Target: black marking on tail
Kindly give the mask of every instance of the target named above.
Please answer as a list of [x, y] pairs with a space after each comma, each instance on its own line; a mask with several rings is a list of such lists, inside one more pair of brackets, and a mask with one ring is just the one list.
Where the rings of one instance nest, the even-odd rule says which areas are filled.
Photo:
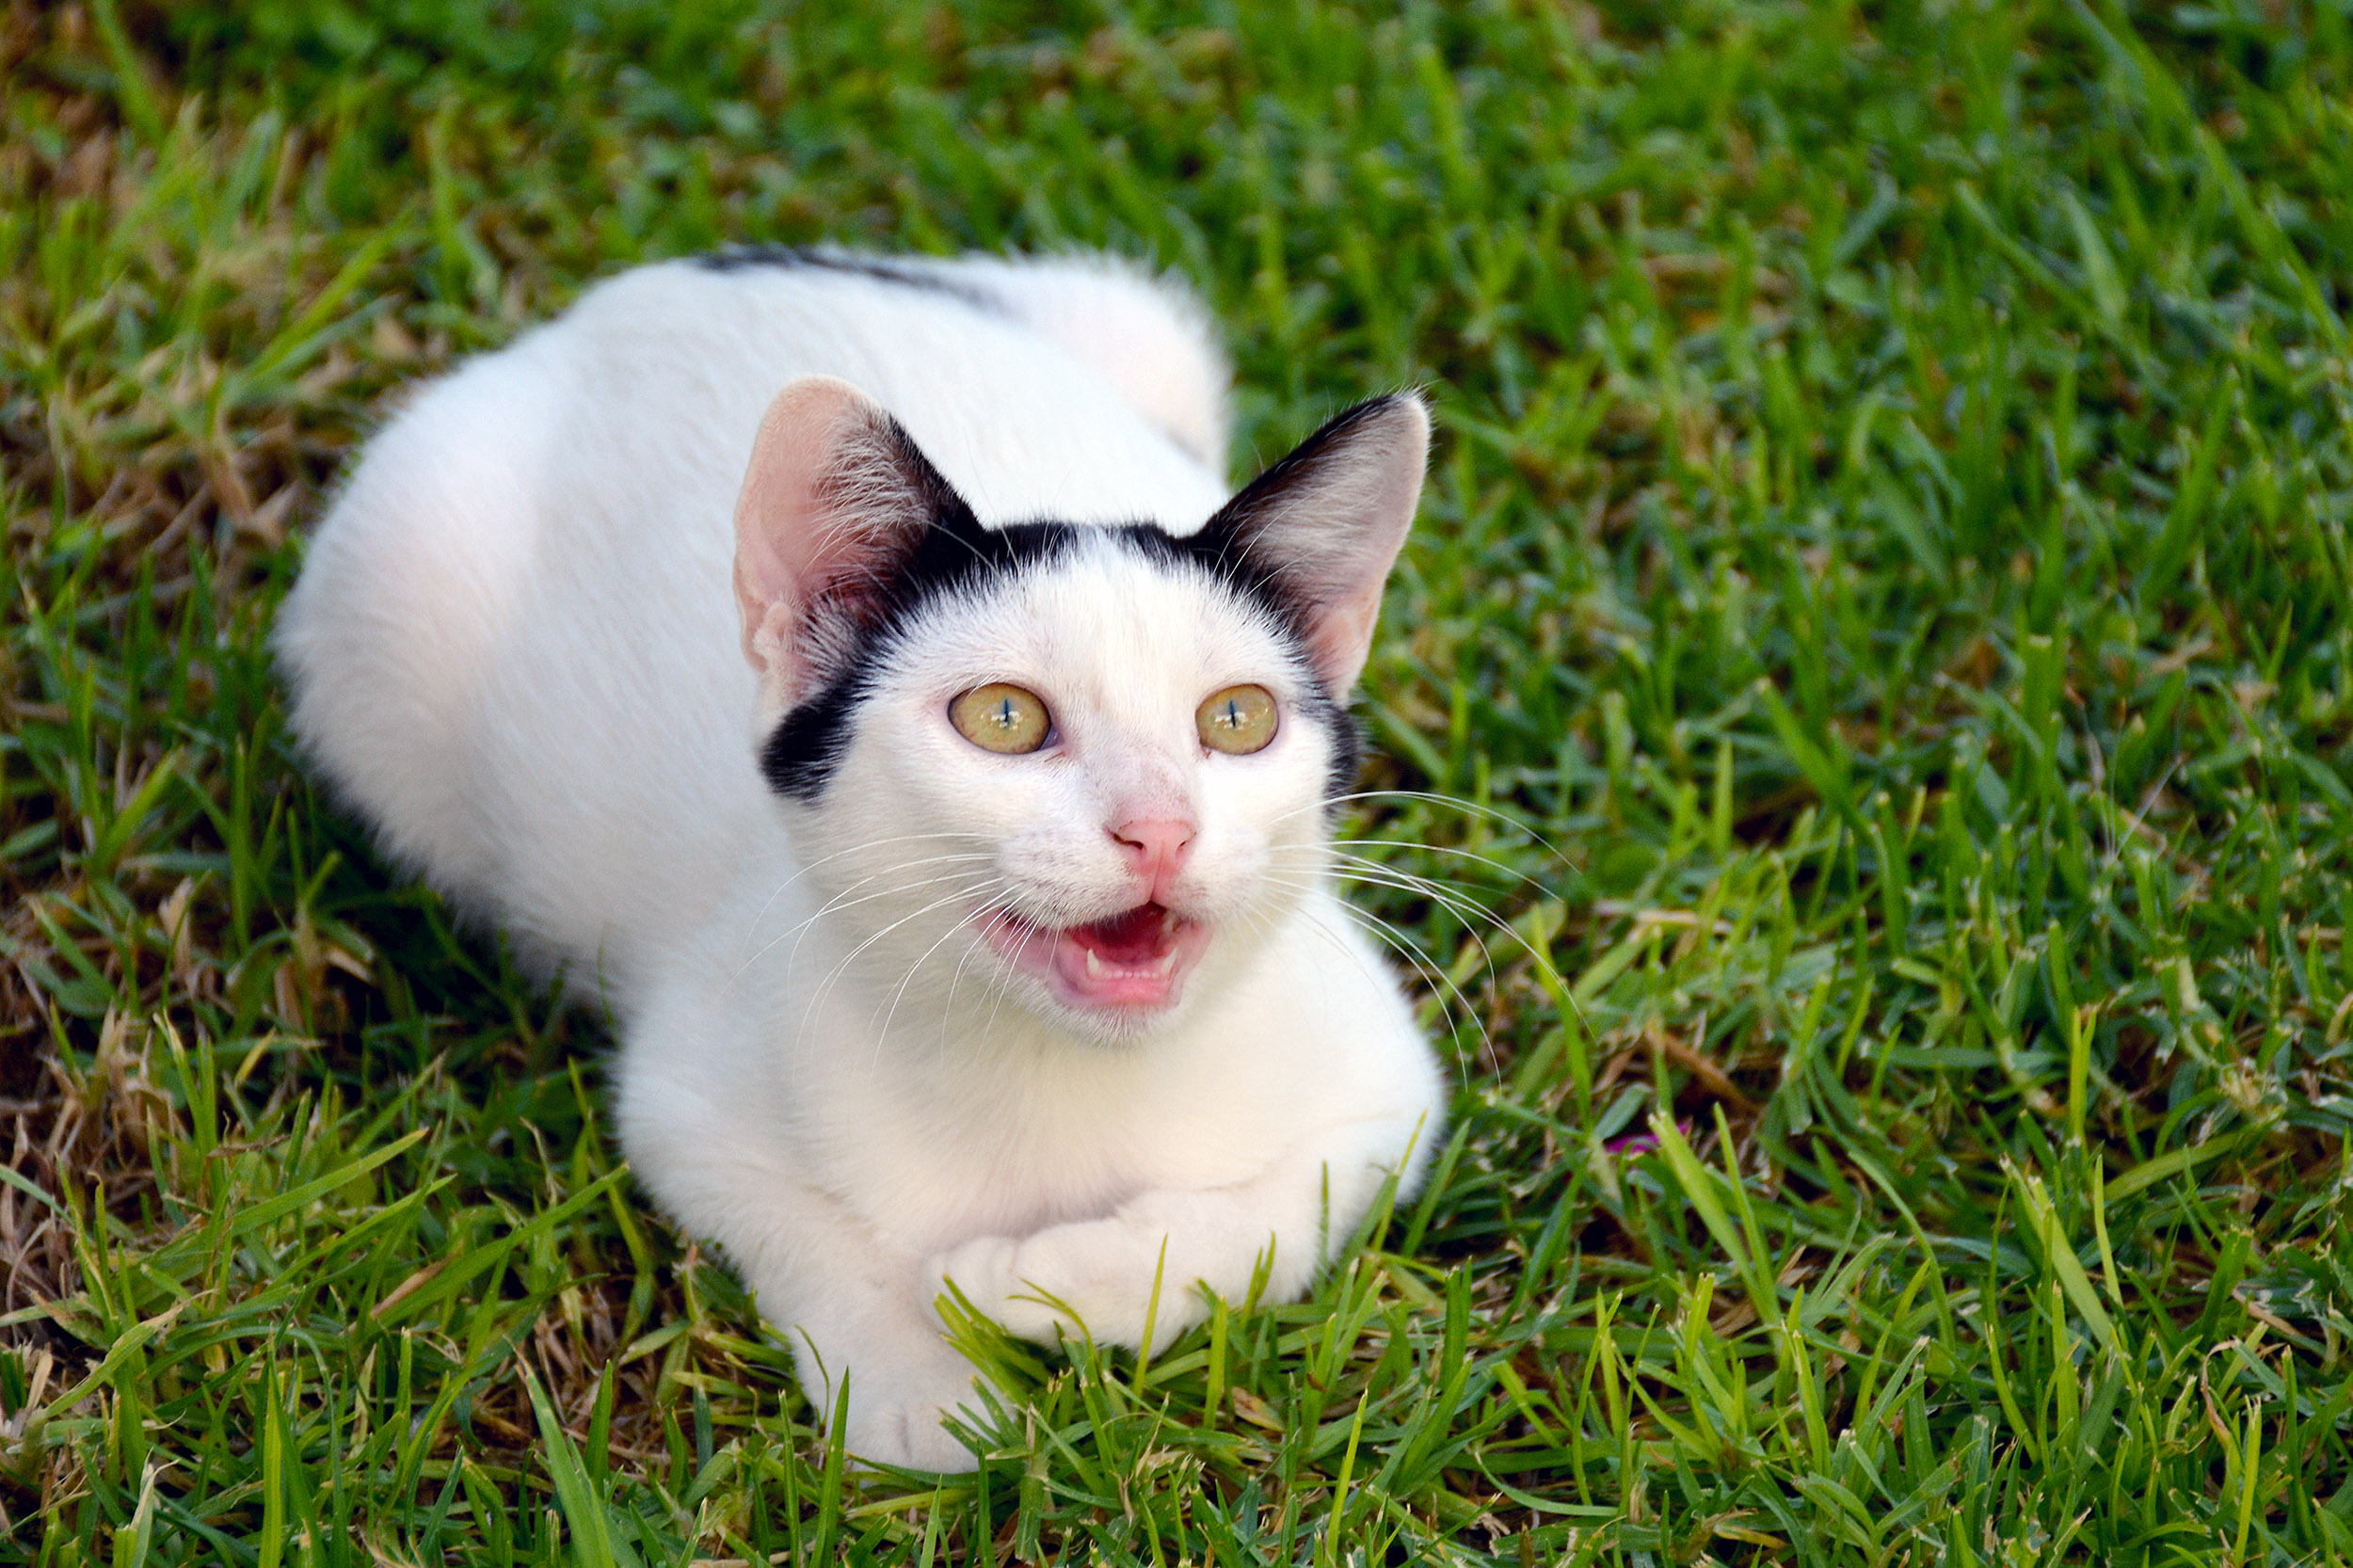
[[1000, 315], [1006, 313], [1005, 303], [993, 294], [919, 264], [823, 247], [761, 244], [732, 245], [694, 258], [694, 264], [706, 271], [726, 274], [760, 268], [823, 270], [913, 289], [953, 299], [978, 311]]

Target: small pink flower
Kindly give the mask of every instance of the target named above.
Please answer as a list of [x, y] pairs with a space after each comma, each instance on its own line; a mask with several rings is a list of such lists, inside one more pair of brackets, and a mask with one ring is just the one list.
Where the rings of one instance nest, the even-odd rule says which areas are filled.
[[[1608, 1142], [1603, 1145], [1606, 1152], [1623, 1159], [1629, 1159], [1658, 1150], [1658, 1139], [1651, 1132], [1645, 1130], [1628, 1134]], [[1679, 1118], [1675, 1126], [1688, 1142], [1693, 1136], [1693, 1126], [1689, 1120]]]

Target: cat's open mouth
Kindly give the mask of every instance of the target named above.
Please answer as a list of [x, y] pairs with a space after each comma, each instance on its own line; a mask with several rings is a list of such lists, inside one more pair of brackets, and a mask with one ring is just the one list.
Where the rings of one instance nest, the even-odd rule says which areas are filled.
[[1089, 1009], [1146, 1010], [1173, 1004], [1180, 995], [1182, 981], [1208, 943], [1209, 927], [1149, 902], [1115, 916], [1084, 924], [1057, 928], [1041, 926], [1003, 909], [988, 910], [976, 921], [986, 937], [1016, 968], [1044, 979], [1065, 1005]]

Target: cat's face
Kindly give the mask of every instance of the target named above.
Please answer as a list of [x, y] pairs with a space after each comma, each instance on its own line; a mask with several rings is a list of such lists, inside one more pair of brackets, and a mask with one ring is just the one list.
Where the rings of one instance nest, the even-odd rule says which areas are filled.
[[[835, 935], [910, 1020], [954, 1002], [1019, 1006], [1089, 1038], [1130, 1037], [1172, 1017], [1235, 970], [1323, 871], [1327, 798], [1353, 776], [1357, 739], [1341, 704], [1363, 657], [1381, 582], [1412, 512], [1427, 426], [1417, 404], [1398, 398], [1353, 410], [1188, 539], [1150, 528], [1033, 524], [984, 530], [895, 427], [833, 394], [817, 411], [820, 436], [850, 427], [825, 478], [786, 477], [826, 516], [836, 558], [789, 567], [740, 557], [747, 648], [779, 714], [761, 756]], [[762, 576], [803, 587], [797, 601], [761, 592]], [[762, 518], [757, 457], [745, 511]], [[1321, 549], [1280, 548], [1304, 528]], [[844, 565], [842, 540], [866, 541]], [[811, 462], [804, 417], [799, 461]]]
[[1189, 561], [1107, 529], [1067, 529], [1039, 560], [934, 600], [872, 653], [828, 780], [807, 800], [797, 836], [810, 847], [854, 849], [815, 876], [836, 899], [895, 888], [895, 892], [850, 908], [869, 936], [904, 920], [880, 944], [909, 968], [920, 961], [1092, 1028], [1129, 1029], [1174, 1010], [1203, 960], [1249, 943], [1318, 872], [1327, 789], [1354, 737], [1276, 617]]

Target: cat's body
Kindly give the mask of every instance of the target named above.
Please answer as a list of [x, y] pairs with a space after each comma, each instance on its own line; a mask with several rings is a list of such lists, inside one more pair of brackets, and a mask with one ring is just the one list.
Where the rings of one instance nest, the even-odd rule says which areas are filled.
[[[1295, 1295], [1395, 1170], [1410, 1184], [1440, 1114], [1439, 1080], [1402, 997], [1329, 887], [1322, 798], [1354, 744], [1339, 714], [1419, 472], [1422, 415], [1408, 399], [1365, 406], [1292, 472], [1223, 511], [1223, 370], [1187, 309], [1136, 278], [1083, 264], [906, 264], [785, 254], [644, 268], [591, 292], [569, 314], [431, 388], [376, 439], [318, 536], [279, 632], [298, 736], [395, 855], [610, 1008], [620, 1029], [617, 1123], [634, 1171], [687, 1229], [720, 1240], [797, 1353], [814, 1398], [846, 1368], [853, 1452], [939, 1469], [971, 1463], [937, 1418], [969, 1395], [970, 1368], [941, 1339], [933, 1304], [946, 1278], [1014, 1331], [1049, 1342], [1073, 1313], [1100, 1342], [1139, 1344], [1158, 1273], [1157, 1338], [1200, 1319], [1196, 1280], [1239, 1297], [1271, 1246], [1270, 1293]], [[954, 703], [1000, 689], [1042, 704], [1052, 728], [1011, 747], [981, 739]], [[1268, 695], [1277, 727], [1247, 755], [1216, 748], [1208, 698], [1225, 690]], [[1337, 506], [1369, 518], [1360, 546], [1317, 536], [1312, 514]], [[1309, 567], [1346, 585], [1321, 602]]]

